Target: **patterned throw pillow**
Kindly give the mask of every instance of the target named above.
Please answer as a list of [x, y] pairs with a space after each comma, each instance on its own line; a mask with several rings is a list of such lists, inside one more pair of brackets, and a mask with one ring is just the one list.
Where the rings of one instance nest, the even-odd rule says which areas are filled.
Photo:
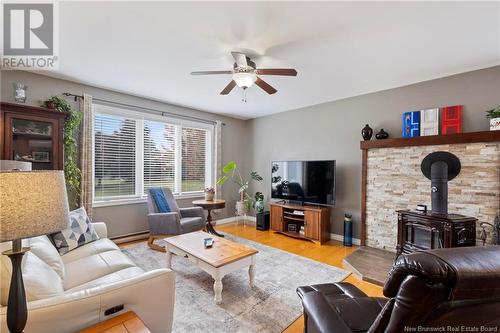
[[70, 212], [70, 219], [69, 228], [53, 234], [51, 236], [52, 240], [60, 255], [62, 255], [81, 246], [99, 239], [94, 227], [91, 222], [84, 208], [82, 207]]

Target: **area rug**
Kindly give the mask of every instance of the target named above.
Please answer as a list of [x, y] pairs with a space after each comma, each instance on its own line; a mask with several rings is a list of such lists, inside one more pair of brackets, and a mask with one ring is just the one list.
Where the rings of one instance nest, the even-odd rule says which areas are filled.
[[[172, 268], [176, 273], [176, 287], [173, 333], [195, 332], [240, 333], [261, 332], [278, 333], [283, 331], [291, 322], [302, 314], [302, 306], [295, 290], [298, 286], [305, 285], [341, 281], [350, 274], [345, 270], [235, 236], [226, 234], [226, 238], [257, 249], [255, 288], [249, 288], [247, 268], [227, 275], [223, 279], [222, 304], [216, 305], [214, 301], [213, 280], [211, 276], [193, 265], [185, 258], [174, 256], [172, 262]], [[138, 266], [146, 270], [166, 267], [165, 254], [149, 249], [145, 243], [128, 245], [122, 249]]]

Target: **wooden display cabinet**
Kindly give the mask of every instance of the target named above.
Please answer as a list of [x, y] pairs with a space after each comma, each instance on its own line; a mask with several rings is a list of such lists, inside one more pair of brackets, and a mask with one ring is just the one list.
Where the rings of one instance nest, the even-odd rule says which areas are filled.
[[64, 165], [63, 148], [63, 131], [65, 119], [68, 114], [47, 108], [2, 102], [0, 112], [0, 135], [1, 159], [8, 160], [15, 160], [32, 162], [32, 170], [63, 170]]
[[[330, 211], [329, 207], [288, 204], [275, 203], [271, 203], [270, 208], [271, 230], [292, 237], [305, 239], [322, 244], [329, 240], [329, 231]], [[304, 229], [304, 233], [299, 232], [302, 226]], [[290, 225], [296, 226], [290, 229]]]

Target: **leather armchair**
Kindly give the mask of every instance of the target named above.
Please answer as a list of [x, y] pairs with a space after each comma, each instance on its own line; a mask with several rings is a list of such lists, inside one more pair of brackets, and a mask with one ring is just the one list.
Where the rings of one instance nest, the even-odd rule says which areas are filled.
[[296, 290], [302, 299], [305, 321], [305, 332], [311, 333], [384, 332], [401, 332], [418, 331], [419, 327], [438, 327], [446, 330], [448, 326], [483, 327], [491, 327], [497, 330], [500, 325], [500, 246], [490, 246], [488, 247], [466, 247], [423, 251], [401, 256], [397, 259], [384, 286], [384, 294], [387, 298], [369, 297], [357, 288], [347, 283], [334, 283], [300, 287]]
[[161, 188], [169, 206], [171, 212], [165, 213], [159, 213], [153, 198], [149, 194], [147, 199], [148, 213], [148, 222], [150, 230], [150, 235], [148, 241], [148, 246], [155, 250], [165, 252], [165, 248], [154, 243], [155, 239], [164, 238], [170, 235], [177, 235], [200, 230], [204, 228], [205, 224], [205, 219], [203, 209], [199, 207], [179, 208], [169, 188]]

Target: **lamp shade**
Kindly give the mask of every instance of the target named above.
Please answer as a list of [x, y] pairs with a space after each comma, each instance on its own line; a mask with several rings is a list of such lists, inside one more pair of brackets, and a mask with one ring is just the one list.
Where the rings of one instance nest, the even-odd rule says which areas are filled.
[[0, 176], [0, 242], [44, 235], [59, 231], [66, 228], [69, 224], [69, 210], [64, 175], [62, 171], [1, 171]]

